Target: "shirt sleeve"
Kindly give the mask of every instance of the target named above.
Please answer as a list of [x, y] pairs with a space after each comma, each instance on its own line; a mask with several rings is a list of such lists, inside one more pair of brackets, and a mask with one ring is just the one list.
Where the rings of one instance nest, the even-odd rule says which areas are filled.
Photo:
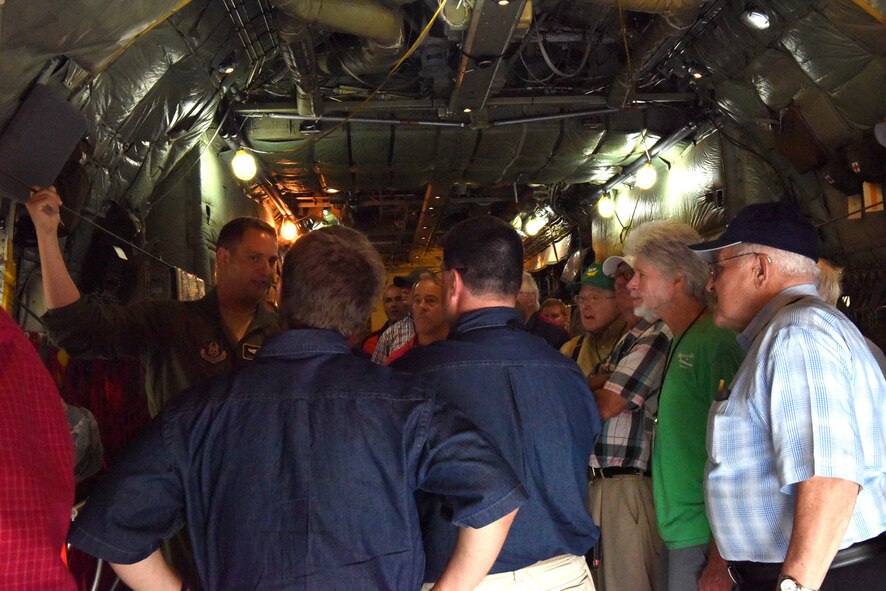
[[387, 329], [379, 336], [371, 359], [373, 363], [380, 365], [385, 365], [385, 362], [391, 353], [391, 345], [393, 338], [393, 329], [396, 324]]
[[161, 541], [174, 535], [185, 523], [183, 486], [179, 475], [169, 458], [162, 433], [163, 422], [167, 417], [162, 414], [149, 424], [139, 438], [131, 443], [92, 492], [83, 510], [73, 524], [68, 541], [81, 550], [110, 562], [130, 565], [146, 558], [158, 548]]
[[452, 511], [452, 521], [455, 526], [478, 528], [490, 524], [515, 510], [525, 502], [527, 495], [517, 478], [492, 441], [478, 430], [460, 411], [435, 399], [426, 419], [427, 439], [420, 453], [417, 485], [419, 489], [438, 495]]
[[42, 319], [53, 342], [73, 357], [88, 358], [136, 357], [162, 339], [158, 336], [163, 334], [162, 322], [165, 316], [162, 311], [163, 302], [145, 301], [123, 306], [99, 302], [89, 296], [85, 296], [70, 305], [47, 311]]
[[783, 328], [773, 335], [766, 368], [771, 383], [769, 405], [762, 409], [770, 425], [777, 472], [783, 492], [793, 493], [793, 485], [815, 476], [841, 478], [862, 484], [864, 480], [864, 461], [861, 437], [852, 402], [853, 390], [849, 347], [821, 346], [827, 340], [837, 343], [833, 336], [815, 335], [815, 329], [792, 326]]
[[619, 360], [603, 388], [627, 400], [629, 410], [635, 411], [642, 407], [646, 401], [659, 390], [670, 344], [670, 336], [661, 330], [648, 330], [638, 339], [625, 356]]

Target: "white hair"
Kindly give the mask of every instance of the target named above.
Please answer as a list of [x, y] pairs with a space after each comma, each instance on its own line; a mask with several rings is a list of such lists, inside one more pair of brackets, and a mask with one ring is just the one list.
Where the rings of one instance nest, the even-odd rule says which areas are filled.
[[670, 278], [682, 273], [686, 283], [686, 295], [699, 300], [706, 300], [706, 287], [710, 273], [708, 265], [693, 253], [687, 246], [701, 241], [700, 235], [689, 225], [675, 220], [648, 221], [634, 229], [628, 234], [625, 244], [625, 257], [642, 257], [652, 264], [663, 276]]
[[816, 286], [820, 296], [823, 300], [832, 305], [836, 306], [842, 294], [841, 280], [843, 273], [843, 269], [824, 259], [819, 259], [818, 263], [819, 275]]
[[756, 253], [767, 255], [775, 268], [784, 275], [791, 277], [806, 275], [811, 275], [816, 285], [818, 285], [820, 273], [819, 268], [815, 261], [805, 256], [795, 253], [768, 246], [752, 243], [739, 243], [732, 255]]
[[534, 299], [533, 309], [536, 313], [540, 308], [539, 297], [539, 289], [536, 282], [530, 273], [524, 271], [523, 273], [520, 291], [525, 292], [532, 292]]

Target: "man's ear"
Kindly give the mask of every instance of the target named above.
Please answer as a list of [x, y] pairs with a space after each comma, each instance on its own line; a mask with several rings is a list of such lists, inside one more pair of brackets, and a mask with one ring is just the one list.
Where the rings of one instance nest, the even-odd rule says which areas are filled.
[[216, 265], [220, 267], [227, 265], [230, 259], [230, 251], [223, 247], [218, 247], [216, 254]]
[[760, 287], [763, 283], [772, 278], [773, 269], [772, 266], [772, 262], [769, 256], [755, 255], [755, 261], [751, 268], [752, 270], [752, 278], [755, 287]]

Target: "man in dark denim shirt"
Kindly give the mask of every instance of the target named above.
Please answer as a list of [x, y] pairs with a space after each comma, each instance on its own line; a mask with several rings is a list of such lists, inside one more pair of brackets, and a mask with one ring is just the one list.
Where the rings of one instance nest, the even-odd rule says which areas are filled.
[[[594, 399], [577, 364], [526, 331], [513, 303], [521, 284], [523, 251], [519, 236], [505, 222], [485, 215], [457, 224], [445, 238], [442, 271], [444, 307], [449, 318], [456, 321], [448, 339], [410, 352], [393, 364], [395, 368], [422, 374], [435, 380], [440, 396], [463, 411], [470, 419], [493, 437], [529, 494], [483, 587], [487, 589], [508, 589], [516, 580], [531, 589], [594, 589], [583, 556], [595, 543], [599, 534], [585, 507], [587, 491], [586, 467], [601, 425]], [[438, 497], [419, 495], [427, 561], [425, 582], [439, 579], [457, 539], [457, 530], [449, 521], [449, 511]]]
[[314, 232], [296, 242], [287, 256], [283, 271], [283, 314], [290, 329], [268, 342], [250, 366], [196, 387], [171, 401], [95, 490], [69, 536], [73, 545], [109, 561], [132, 589], [180, 591], [184, 586], [157, 551], [160, 541], [188, 524], [200, 577], [206, 589], [352, 590], [361, 589], [409, 590], [419, 588], [425, 567], [415, 491], [444, 494], [451, 521], [459, 529], [459, 545], [439, 582], [439, 589], [472, 589], [492, 565], [525, 492], [492, 443], [421, 381], [351, 355], [347, 339], [359, 333], [384, 282], [382, 260], [363, 235], [342, 226]]

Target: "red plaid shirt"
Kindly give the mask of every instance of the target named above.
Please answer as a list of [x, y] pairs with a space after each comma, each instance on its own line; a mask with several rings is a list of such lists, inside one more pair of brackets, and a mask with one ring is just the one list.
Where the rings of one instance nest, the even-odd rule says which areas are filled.
[[66, 591], [76, 589], [74, 579], [60, 558], [70, 520], [71, 508], [74, 501], [73, 446], [61, 399], [51, 378], [34, 349], [17, 324], [0, 309], [0, 589], [7, 591], [29, 591], [47, 589]]

